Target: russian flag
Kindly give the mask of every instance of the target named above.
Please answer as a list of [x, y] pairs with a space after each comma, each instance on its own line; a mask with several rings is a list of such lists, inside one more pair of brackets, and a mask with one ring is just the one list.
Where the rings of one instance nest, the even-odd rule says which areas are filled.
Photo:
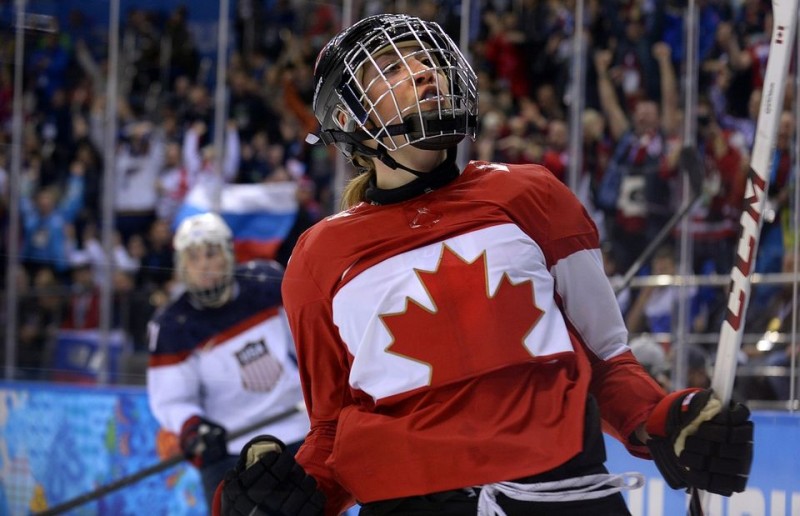
[[[237, 261], [242, 262], [254, 259], [269, 259], [274, 258], [279, 247], [289, 233], [295, 222], [298, 214], [297, 183], [291, 181], [257, 184], [227, 184], [222, 186], [219, 195], [219, 213], [230, 227], [234, 236], [234, 245]], [[198, 184], [189, 191], [177, 213], [173, 225], [173, 231], [183, 219], [196, 214], [212, 211], [214, 206], [213, 185], [207, 184]]]

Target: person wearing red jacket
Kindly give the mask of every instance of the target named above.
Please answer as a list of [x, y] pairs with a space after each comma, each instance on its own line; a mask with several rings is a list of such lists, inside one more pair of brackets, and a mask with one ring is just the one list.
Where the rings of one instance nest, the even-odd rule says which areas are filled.
[[[735, 402], [724, 407], [711, 391], [695, 389], [666, 394], [637, 361], [627, 344], [627, 332], [603, 268], [596, 227], [571, 191], [544, 167], [472, 161], [462, 170], [455, 163], [457, 143], [476, 134], [478, 97], [475, 74], [457, 47], [437, 24], [404, 15], [387, 14], [366, 18], [346, 29], [323, 48], [316, 65], [314, 106], [322, 142], [336, 145], [361, 172], [343, 192], [344, 210], [316, 224], [301, 236], [288, 264], [281, 291], [294, 340], [311, 430], [294, 458], [277, 438], [262, 435], [244, 446], [239, 462], [216, 491], [215, 513], [233, 515], [267, 512], [291, 515], [336, 515], [359, 502], [361, 515], [629, 514], [621, 491], [641, 485], [642, 477], [608, 473], [600, 422], [636, 456], [655, 459], [671, 487], [697, 487], [728, 495], [745, 489], [752, 453], [752, 426], [747, 408]], [[721, 447], [728, 450], [725, 468], [716, 468]]]

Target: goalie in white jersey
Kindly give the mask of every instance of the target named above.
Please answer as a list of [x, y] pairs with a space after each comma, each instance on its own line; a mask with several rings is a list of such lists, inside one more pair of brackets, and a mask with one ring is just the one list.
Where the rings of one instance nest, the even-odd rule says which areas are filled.
[[150, 357], [147, 375], [147, 388], [152, 412], [163, 428], [178, 435], [182, 451], [199, 468], [209, 505], [223, 474], [235, 465], [243, 445], [255, 435], [268, 433], [289, 443], [290, 453], [297, 449], [309, 429], [307, 415], [302, 411], [228, 442], [226, 432], [236, 431], [287, 410], [301, 402], [302, 396], [294, 355], [294, 347], [285, 317], [280, 291], [283, 269], [277, 262], [251, 262], [235, 266], [231, 230], [219, 215], [206, 213], [186, 218], [175, 232], [174, 243], [178, 273], [187, 291], [154, 317], [149, 326]]

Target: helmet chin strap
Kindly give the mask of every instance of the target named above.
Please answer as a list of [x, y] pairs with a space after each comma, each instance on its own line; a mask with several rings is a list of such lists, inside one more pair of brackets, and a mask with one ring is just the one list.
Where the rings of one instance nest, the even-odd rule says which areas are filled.
[[456, 163], [457, 147], [453, 146], [447, 150], [447, 156], [445, 160], [429, 171], [420, 175], [402, 186], [389, 189], [382, 189], [377, 186], [376, 178], [372, 177], [364, 196], [371, 204], [390, 204], [405, 201], [431, 191], [438, 189], [457, 178], [460, 174], [460, 170]]
[[390, 156], [384, 148], [375, 153], [375, 157], [387, 166], [395, 170], [400, 169], [408, 172], [419, 178], [427, 176], [429, 171], [421, 171], [415, 170], [400, 163]]
[[[328, 138], [332, 141], [345, 142], [351, 145], [362, 154], [368, 157], [376, 158], [388, 167], [392, 169], [400, 169], [408, 172], [419, 178], [428, 176], [429, 170], [416, 170], [400, 163], [391, 156], [387, 150], [381, 147], [377, 149], [369, 147], [357, 138], [353, 137], [351, 133], [347, 133], [342, 131], [326, 131]], [[455, 148], [455, 145], [441, 148], [448, 151], [448, 160], [450, 157], [450, 151]], [[327, 139], [323, 137], [323, 141]], [[331, 133], [335, 134], [334, 137]]]

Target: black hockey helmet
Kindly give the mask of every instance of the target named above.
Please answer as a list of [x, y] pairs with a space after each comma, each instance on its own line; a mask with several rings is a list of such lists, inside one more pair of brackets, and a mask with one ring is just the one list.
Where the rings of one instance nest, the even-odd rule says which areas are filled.
[[[315, 66], [313, 108], [321, 127], [319, 138], [326, 144], [334, 144], [349, 158], [355, 149], [369, 156], [380, 156], [408, 145], [427, 150], [447, 149], [455, 146], [466, 136], [475, 139], [478, 107], [477, 77], [461, 51], [438, 24], [403, 14], [383, 14], [365, 18], [334, 37], [320, 52]], [[385, 75], [375, 61], [374, 56], [392, 51], [398, 58], [392, 65], [405, 66], [412, 81], [416, 78], [405, 60], [410, 56], [428, 64], [426, 73], [435, 70], [437, 92], [435, 98], [418, 100], [414, 106], [403, 106], [399, 104]], [[395, 105], [395, 113], [383, 119], [375, 109], [381, 101]], [[363, 84], [364, 66], [371, 63], [380, 72], [367, 84]], [[377, 99], [371, 99], [367, 94], [380, 80], [386, 85], [385, 92]], [[371, 139], [377, 142], [378, 149], [368, 147], [362, 143]], [[309, 141], [319, 140], [312, 136]]]

